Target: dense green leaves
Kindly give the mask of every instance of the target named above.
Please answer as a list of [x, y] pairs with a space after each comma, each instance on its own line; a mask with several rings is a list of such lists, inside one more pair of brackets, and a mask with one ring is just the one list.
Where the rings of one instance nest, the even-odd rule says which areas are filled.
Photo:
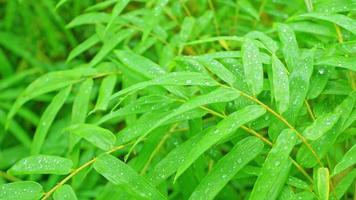
[[13, 1], [0, 2], [0, 199], [61, 199], [96, 199], [100, 200], [143, 199], [224, 199], [335, 200], [352, 198], [355, 194], [356, 91], [356, 19], [356, 3], [350, 0], [273, 0], [198, 0], [194, 1], [146, 0], [89, 0], [83, 1], [55, 0]]
[[67, 174], [71, 171], [72, 167], [73, 164], [71, 160], [57, 156], [45, 155], [35, 155], [28, 157], [24, 158], [17, 162], [9, 169], [9, 173], [14, 174]]

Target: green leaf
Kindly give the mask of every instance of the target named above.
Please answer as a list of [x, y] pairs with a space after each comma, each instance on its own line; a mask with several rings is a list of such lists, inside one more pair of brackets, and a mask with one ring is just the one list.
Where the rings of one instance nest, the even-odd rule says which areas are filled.
[[77, 200], [77, 198], [73, 189], [70, 185], [65, 184], [65, 185], [62, 186], [54, 192], [53, 197], [54, 200]]
[[149, 86], [157, 85], [164, 86], [179, 86], [184, 85], [182, 86], [188, 85], [188, 86], [192, 85], [205, 86], [214, 86], [218, 85], [218, 82], [217, 82], [208, 76], [207, 75], [195, 72], [172, 72], [155, 79], [148, 81], [138, 83], [113, 94], [110, 99], [115, 99], [121, 96], [132, 93], [145, 88]]
[[237, 111], [229, 115], [224, 119], [220, 122], [218, 124], [215, 129], [210, 131], [205, 135], [192, 147], [190, 152], [185, 159], [185, 160], [180, 166], [175, 177], [175, 180], [187, 170], [189, 166], [191, 166], [195, 160], [197, 160], [201, 155], [215, 144], [234, 133], [238, 128], [244, 124], [254, 120], [261, 116], [265, 113], [265, 109], [261, 107], [256, 105], [251, 105], [253, 106], [248, 106]]
[[328, 56], [328, 57], [320, 59], [317, 63], [318, 65], [322, 65], [333, 66], [340, 68], [349, 69], [356, 72], [356, 64], [355, 60], [351, 57], [335, 56], [331, 56], [333, 57]]
[[14, 175], [29, 174], [53, 174], [64, 175], [70, 173], [72, 169], [73, 164], [71, 160], [69, 159], [57, 156], [47, 155], [34, 155], [22, 159], [14, 164], [8, 171], [9, 173]]
[[293, 69], [299, 67], [297, 66], [299, 62], [299, 60], [298, 62], [299, 56], [299, 49], [297, 41], [293, 30], [290, 26], [286, 24], [278, 23], [277, 26], [278, 34], [280, 41], [281, 39], [282, 46], [282, 50], [287, 66], [288, 70], [291, 72]]
[[272, 79], [273, 87], [273, 92], [277, 105], [278, 110], [281, 114], [282, 113], [286, 111], [289, 105], [289, 86], [288, 73], [283, 64], [278, 58], [277, 56], [273, 54], [272, 57], [272, 71], [273, 75]]
[[39, 154], [48, 132], [57, 114], [65, 102], [71, 90], [71, 86], [68, 87], [60, 91], [53, 99], [44, 112], [41, 117], [35, 133], [33, 139], [31, 147], [31, 153], [32, 155]]
[[329, 172], [327, 168], [324, 168], [322, 167], [317, 170], [317, 178], [316, 182], [317, 188], [316, 188], [320, 199], [323, 200], [328, 200], [329, 198]]
[[67, 129], [68, 132], [75, 134], [83, 138], [96, 146], [101, 149], [106, 150], [110, 150], [114, 146], [116, 138], [114, 134], [110, 131], [108, 130], [95, 125], [89, 124], [76, 124], [69, 126]]
[[263, 143], [258, 139], [253, 137], [249, 137], [240, 141], [222, 158], [218, 162], [209, 173], [208, 175], [203, 178], [190, 197], [190, 199], [213, 199], [226, 184], [246, 165], [252, 160], [262, 151], [263, 147]]
[[126, 164], [120, 160], [110, 155], [104, 154], [98, 157], [94, 165], [94, 169], [112, 183], [118, 187], [122, 188], [136, 196], [141, 199], [166, 199], [160, 192], [145, 179], [139, 175], [139, 174]]
[[195, 145], [206, 133], [206, 132], [202, 131], [204, 132], [199, 133], [175, 148], [166, 155], [159, 163], [154, 166], [153, 170], [149, 173], [148, 178], [152, 183], [154, 185], [158, 185], [174, 173], [184, 161], [186, 157], [189, 153], [191, 149], [191, 147]]
[[164, 96], [156, 95], [147, 95], [149, 96], [144, 96], [133, 102], [115, 111], [113, 111], [103, 116], [96, 124], [101, 124], [109, 120], [134, 114], [152, 112], [159, 110], [166, 107], [172, 103], [171, 99]]
[[102, 12], [90, 12], [92, 13], [87, 13], [80, 15], [77, 16], [71, 21], [67, 24], [66, 28], [71, 29], [69, 28], [74, 28], [74, 27], [87, 24], [91, 24], [106, 23], [110, 20], [111, 16], [109, 14]]
[[200, 60], [208, 69], [210, 71], [214, 74], [215, 74], [222, 80], [227, 83], [231, 85], [235, 82], [236, 79], [234, 75], [222, 64], [218, 61], [213, 59], [204, 58], [206, 59], [200, 59]]
[[[277, 42], [276, 42], [270, 37], [264, 33], [259, 31], [252, 31], [247, 34], [246, 33], [246, 37], [257, 40], [259, 40], [264, 44], [265, 48], [274, 53], [278, 50], [278, 46]], [[264, 55], [261, 51], [261, 57]], [[264, 64], [264, 60], [262, 57], [262, 61]]]
[[[334, 190], [336, 194], [337, 199], [340, 199], [344, 196], [348, 189], [354, 182], [356, 175], [356, 169], [353, 169], [352, 171], [345, 176], [343, 177], [341, 181], [339, 181]], [[333, 197], [333, 195], [330, 196]]]
[[108, 106], [110, 100], [110, 96], [111, 96], [116, 84], [117, 76], [116, 74], [112, 74], [112, 75], [107, 76], [103, 79], [100, 87], [97, 101], [94, 109], [95, 111], [100, 110], [106, 110]]
[[105, 30], [106, 30], [110, 29], [113, 24], [115, 20], [120, 14], [124, 9], [130, 1], [131, 0], [118, 0], [113, 9], [111, 14], [111, 18], [108, 24], [107, 25]]
[[315, 13], [317, 12], [313, 13], [307, 13], [294, 17], [297, 19], [302, 19], [309, 18], [322, 20], [334, 23], [347, 30], [354, 34], [356, 34], [356, 27], [355, 20], [344, 15], [340, 14], [321, 13]]
[[125, 29], [123, 30], [122, 30], [113, 35], [108, 35], [110, 36], [105, 35], [104, 42], [103, 46], [102, 47], [92, 60], [90, 61], [89, 66], [91, 67], [95, 66], [101, 62], [105, 57], [108, 54], [122, 41], [134, 32], [133, 31], [132, 29]]
[[134, 52], [126, 50], [117, 50], [116, 49], [115, 54], [119, 59], [122, 63], [132, 70], [138, 73], [147, 78], [156, 78], [166, 73], [164, 69], [163, 69], [158, 65], [147, 58], [136, 54]]
[[243, 53], [242, 59], [245, 75], [247, 83], [253, 95], [257, 96], [263, 89], [263, 68], [258, 47], [256, 45], [253, 40], [249, 39], [246, 39], [242, 46], [242, 55]]
[[90, 101], [90, 98], [94, 82], [93, 83], [93, 79], [89, 78], [83, 82], [78, 89], [78, 91], [74, 99], [72, 109], [72, 114], [71, 118], [72, 124], [80, 123], [84, 123], [88, 113], [88, 109]]
[[341, 161], [338, 162], [334, 169], [333, 174], [334, 175], [335, 175], [341, 172], [349, 167], [353, 166], [356, 162], [356, 143], [352, 148], [348, 150], [341, 160]]
[[310, 140], [315, 140], [319, 138], [324, 134], [330, 130], [337, 122], [340, 116], [340, 114], [338, 113], [329, 113], [325, 115], [316, 119], [314, 122], [303, 131], [303, 136], [306, 138]]
[[18, 182], [10, 183], [0, 185], [0, 199], [3, 200], [35, 200], [39, 199], [42, 195], [43, 190], [41, 185], [39, 183], [31, 181], [22, 181]]
[[249, 198], [251, 200], [265, 199], [267, 197], [272, 200], [277, 198], [285, 183], [286, 182], [291, 165], [291, 161], [289, 155], [297, 141], [297, 138], [292, 130], [286, 129], [281, 132], [276, 141], [276, 142], [268, 154], [266, 159], [262, 167], [260, 174], [257, 179], [255, 183], [252, 191]]
[[72, 60], [78, 56], [82, 53], [86, 51], [98, 43], [99, 43], [100, 39], [97, 34], [95, 34], [93, 35], [84, 41], [80, 44], [75, 47], [75, 48], [71, 50], [66, 61], [67, 62], [71, 61]]

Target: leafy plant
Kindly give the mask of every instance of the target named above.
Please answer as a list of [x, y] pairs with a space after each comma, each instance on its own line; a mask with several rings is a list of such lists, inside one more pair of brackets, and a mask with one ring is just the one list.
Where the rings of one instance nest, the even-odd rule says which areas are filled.
[[194, 1], [142, 0], [71, 1], [67, 0], [19, 1], [1, 1], [0, 46], [0, 124], [0, 199], [52, 199], [56, 200], [91, 199], [252, 199], [283, 199], [350, 199], [355, 196], [356, 130], [356, 61], [356, 3], [350, 0], [273, 0], [198, 0]]

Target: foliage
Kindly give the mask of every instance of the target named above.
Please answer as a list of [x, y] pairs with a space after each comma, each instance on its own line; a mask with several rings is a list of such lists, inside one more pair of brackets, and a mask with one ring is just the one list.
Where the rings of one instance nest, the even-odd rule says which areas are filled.
[[1, 0], [0, 5], [0, 171], [0, 199], [53, 199], [57, 200], [90, 199], [252, 199], [284, 200], [295, 199], [349, 199], [355, 196], [356, 120], [356, 3], [352, 0], [235, 0], [178, 0], [107, 0], [103, 1], [55, 0], [22, 1], [18, 0]]

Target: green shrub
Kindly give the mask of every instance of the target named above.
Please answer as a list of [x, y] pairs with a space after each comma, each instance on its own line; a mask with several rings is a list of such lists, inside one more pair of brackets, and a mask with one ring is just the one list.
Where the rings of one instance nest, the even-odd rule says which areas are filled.
[[145, 0], [108, 0], [104, 1], [54, 0], [28, 1], [0, 0], [0, 90], [0, 200], [53, 199], [57, 200], [88, 199], [111, 200], [120, 199], [249, 199], [253, 200], [328, 199], [351, 199], [355, 197], [356, 129], [356, 75], [356, 12], [355, 2], [348, 0], [273, 0], [197, 0], [193, 1]]

